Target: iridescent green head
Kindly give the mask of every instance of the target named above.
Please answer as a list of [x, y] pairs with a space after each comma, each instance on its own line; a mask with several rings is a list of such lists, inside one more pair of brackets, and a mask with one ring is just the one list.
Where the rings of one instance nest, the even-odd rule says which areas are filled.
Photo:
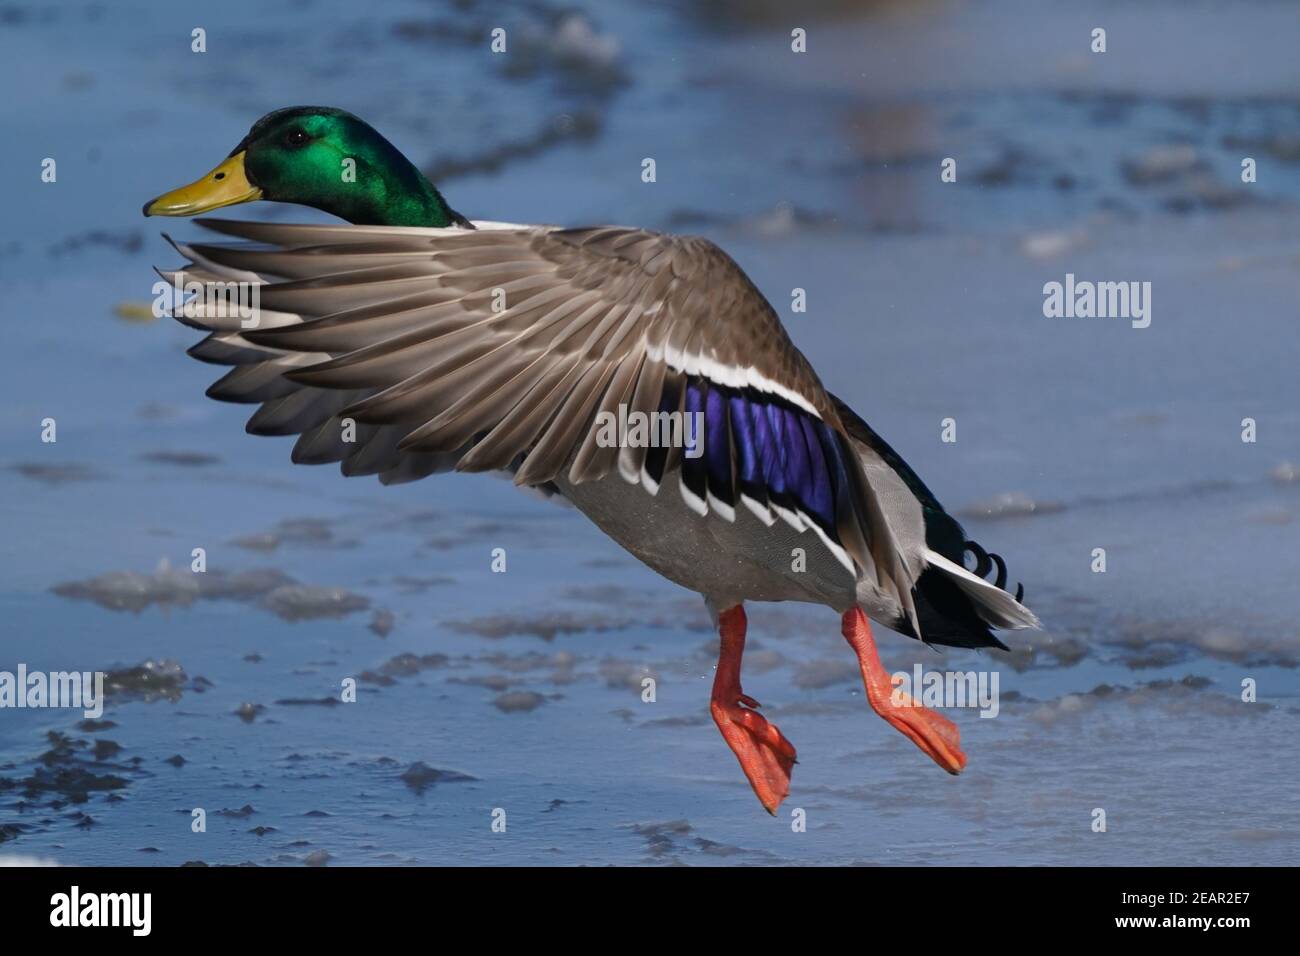
[[438, 191], [405, 156], [371, 126], [349, 112], [327, 107], [293, 107], [275, 111], [259, 119], [223, 163], [194, 183], [158, 197], [145, 205], [144, 215], [187, 216], [228, 205], [261, 199], [312, 206], [355, 224], [443, 227], [467, 222], [448, 207]]

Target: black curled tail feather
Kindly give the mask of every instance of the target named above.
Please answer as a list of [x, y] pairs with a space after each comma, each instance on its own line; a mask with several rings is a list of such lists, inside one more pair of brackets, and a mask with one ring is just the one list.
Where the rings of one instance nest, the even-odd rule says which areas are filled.
[[[965, 540], [962, 557], [964, 565], [964, 552], [969, 552], [975, 557], [976, 563], [973, 573], [986, 580], [990, 571], [995, 564], [997, 568], [997, 574], [993, 582], [999, 589], [1006, 590], [1007, 570], [1005, 563], [1001, 556], [995, 553], [988, 552], [973, 540]], [[1018, 603], [1023, 603], [1024, 589], [1023, 584], [1018, 582], [1014, 597]]]

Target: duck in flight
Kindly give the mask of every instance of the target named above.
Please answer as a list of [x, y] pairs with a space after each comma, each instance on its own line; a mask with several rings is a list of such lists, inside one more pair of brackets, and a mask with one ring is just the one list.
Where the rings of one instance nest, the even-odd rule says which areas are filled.
[[[189, 354], [231, 369], [207, 391], [213, 399], [259, 406], [246, 425], [252, 435], [296, 436], [294, 463], [339, 463], [344, 475], [377, 475], [387, 485], [446, 471], [507, 471], [517, 483], [566, 499], [616, 542], [665, 578], [702, 595], [721, 635], [711, 714], [762, 804], [772, 814], [787, 795], [797, 751], [740, 686], [748, 601], [799, 601], [825, 605], [840, 615], [843, 635], [858, 658], [869, 705], [948, 773], [966, 766], [956, 725], [895, 690], [875, 648], [870, 619], [930, 645], [1004, 647], [992, 630], [1038, 626], [1036, 616], [1006, 589], [1006, 565], [973, 542], [901, 457], [822, 382], [749, 277], [710, 240], [618, 226], [568, 228], [471, 221], [452, 210], [432, 183], [372, 126], [340, 109], [295, 106], [260, 118], [224, 162], [202, 178], [146, 203], [145, 215], [186, 216], [253, 200], [298, 203], [335, 215], [348, 224], [299, 225], [208, 219], [199, 224], [236, 242], [173, 244], [189, 262], [163, 277], [178, 284], [254, 283], [260, 301], [254, 318], [207, 298], [176, 309], [177, 319], [207, 333]], [[690, 416], [702, 425], [695, 442], [610, 442], [596, 423], [635, 416]]]

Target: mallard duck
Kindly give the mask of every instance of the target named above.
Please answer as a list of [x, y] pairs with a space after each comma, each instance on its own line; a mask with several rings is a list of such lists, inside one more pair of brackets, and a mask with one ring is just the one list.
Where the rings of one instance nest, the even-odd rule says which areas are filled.
[[[339, 462], [345, 475], [376, 475], [386, 484], [446, 471], [511, 471], [516, 483], [564, 497], [617, 543], [660, 575], [703, 596], [721, 637], [710, 712], [763, 806], [773, 814], [788, 792], [797, 750], [741, 689], [747, 601], [799, 601], [825, 605], [840, 615], [843, 635], [857, 656], [869, 705], [946, 771], [957, 775], [967, 763], [955, 724], [896, 691], [879, 659], [869, 619], [932, 645], [1005, 648], [992, 631], [1037, 626], [1036, 616], [1006, 589], [1005, 564], [970, 540], [912, 469], [861, 417], [826, 389], [753, 282], [723, 250], [706, 239], [617, 226], [568, 228], [471, 221], [454, 211], [415, 166], [370, 125], [339, 109], [295, 106], [261, 117], [223, 163], [202, 178], [145, 204], [145, 215], [186, 216], [256, 199], [317, 207], [349, 223], [316, 226], [200, 219], [201, 226], [244, 243], [173, 243], [189, 263], [169, 280], [255, 283], [260, 302], [255, 324], [210, 303], [176, 311], [179, 319], [209, 334], [189, 351], [196, 359], [234, 367], [207, 391], [216, 400], [260, 405], [246, 426], [253, 435], [299, 435], [291, 457], [298, 463]], [[633, 428], [611, 441], [605, 425], [638, 418], [666, 440], [634, 440]]]

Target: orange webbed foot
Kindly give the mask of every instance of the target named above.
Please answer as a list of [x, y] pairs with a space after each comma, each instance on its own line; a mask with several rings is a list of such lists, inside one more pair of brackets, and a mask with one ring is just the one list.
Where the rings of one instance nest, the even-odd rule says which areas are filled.
[[753, 709], [757, 703], [737, 690], [734, 695], [720, 697], [715, 693], [710, 706], [713, 718], [727, 743], [737, 757], [744, 772], [764, 808], [772, 815], [788, 794], [792, 770], [796, 760], [795, 748], [776, 727]]
[[908, 695], [900, 691], [895, 695], [892, 680], [880, 662], [868, 620], [861, 609], [854, 607], [843, 615], [843, 634], [858, 656], [868, 701], [875, 712], [906, 736], [941, 767], [955, 776], [966, 767], [967, 758], [960, 748], [960, 731], [951, 720], [921, 705]]
[[755, 793], [766, 810], [773, 815], [788, 793], [793, 766], [797, 762], [795, 748], [774, 725], [757, 712], [759, 702], [741, 691], [739, 679], [747, 621], [742, 607], [736, 606], [718, 616], [721, 641], [719, 660], [710, 703], [711, 714], [726, 742], [736, 756]]

